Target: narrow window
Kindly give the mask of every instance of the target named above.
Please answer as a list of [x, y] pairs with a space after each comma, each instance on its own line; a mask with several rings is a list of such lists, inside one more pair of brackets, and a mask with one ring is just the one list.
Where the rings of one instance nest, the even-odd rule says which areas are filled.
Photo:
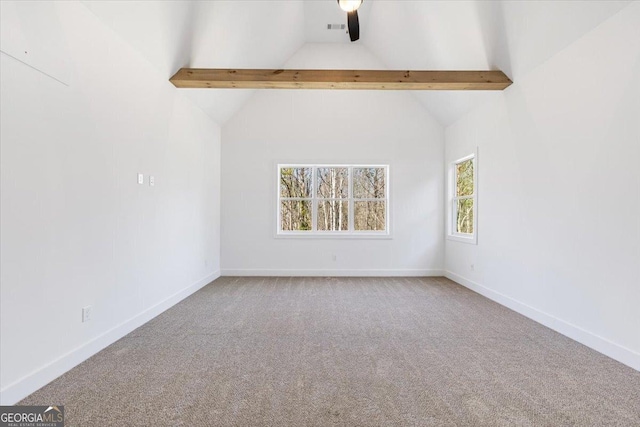
[[349, 231], [349, 225], [348, 174], [348, 168], [342, 167], [316, 167], [317, 175], [317, 231]]
[[304, 167], [288, 167], [280, 169], [280, 187], [279, 191], [280, 197], [280, 229], [284, 231], [308, 231], [312, 230], [312, 169]]
[[355, 230], [362, 231], [384, 231], [386, 226], [386, 176], [384, 168], [368, 167], [370, 168], [353, 168], [353, 189], [355, 224], [354, 223]]
[[450, 176], [449, 232], [448, 236], [454, 240], [465, 241], [471, 243], [477, 243], [477, 201], [476, 178], [477, 174], [476, 159], [476, 155], [473, 154], [451, 163]]

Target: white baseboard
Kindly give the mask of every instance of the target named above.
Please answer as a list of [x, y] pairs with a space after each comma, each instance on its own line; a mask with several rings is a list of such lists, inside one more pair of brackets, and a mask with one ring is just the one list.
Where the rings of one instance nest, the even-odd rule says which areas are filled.
[[640, 371], [640, 354], [633, 351], [594, 334], [579, 327], [523, 303], [468, 279], [449, 271], [445, 271], [445, 277], [469, 289], [494, 301], [519, 313], [551, 329], [599, 352], [636, 370]]
[[262, 276], [301, 277], [425, 277], [444, 276], [444, 270], [428, 269], [379, 269], [377, 270], [367, 269], [268, 269], [222, 269], [222, 276]]
[[13, 405], [81, 363], [116, 341], [155, 317], [219, 277], [221, 272], [216, 271], [146, 310], [109, 330], [53, 361], [0, 390], [0, 405]]

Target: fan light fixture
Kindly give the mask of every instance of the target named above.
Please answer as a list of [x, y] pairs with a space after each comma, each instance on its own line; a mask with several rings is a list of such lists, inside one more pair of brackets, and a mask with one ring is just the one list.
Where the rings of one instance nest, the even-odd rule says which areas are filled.
[[338, 0], [339, 5], [341, 9], [347, 12], [353, 12], [357, 10], [360, 6], [362, 4], [362, 0]]
[[347, 24], [349, 37], [352, 42], [359, 40], [359, 20], [357, 10], [362, 4], [363, 0], [336, 0], [342, 10], [347, 12]]

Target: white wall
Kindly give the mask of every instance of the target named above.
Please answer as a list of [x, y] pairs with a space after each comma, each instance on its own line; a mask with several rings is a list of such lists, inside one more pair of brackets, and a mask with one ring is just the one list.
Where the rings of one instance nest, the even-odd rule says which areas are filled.
[[477, 246], [453, 241], [446, 241], [446, 267], [448, 276], [563, 333], [640, 370], [640, 167], [640, 2], [635, 2], [569, 46], [506, 90], [500, 99], [477, 109], [446, 130], [446, 164], [479, 148], [479, 238]]
[[[1, 57], [1, 289], [0, 382], [2, 404], [14, 403], [219, 275], [219, 200], [220, 128], [192, 104], [146, 61], [96, 19], [82, 4], [72, 2], [42, 3], [3, 13], [2, 26], [22, 22], [24, 33], [13, 42], [29, 44], [29, 54], [41, 58], [44, 71], [64, 79], [68, 86], [3, 53]], [[27, 23], [40, 20], [59, 23], [46, 27], [48, 34], [30, 30]], [[51, 37], [58, 37], [58, 52], [39, 52]], [[81, 307], [93, 305], [92, 321], [81, 323]], [[145, 185], [137, 185], [137, 172], [145, 173]], [[148, 186], [147, 174], [155, 175], [155, 187]], [[61, 60], [63, 65], [48, 63], [46, 57]]]
[[[228, 275], [386, 275], [415, 275], [440, 274], [443, 266], [443, 130], [408, 93], [375, 91], [279, 91], [258, 91], [223, 128], [222, 164], [222, 273]], [[276, 226], [276, 166], [277, 162], [374, 163], [390, 164], [392, 240], [375, 240], [287, 239], [274, 237]], [[343, 44], [308, 44], [296, 53], [285, 67], [290, 68], [377, 68], [381, 65], [362, 46]]]

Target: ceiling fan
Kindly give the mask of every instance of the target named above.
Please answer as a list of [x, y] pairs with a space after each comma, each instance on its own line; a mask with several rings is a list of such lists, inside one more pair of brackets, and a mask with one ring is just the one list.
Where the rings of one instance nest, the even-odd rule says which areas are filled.
[[338, 3], [341, 9], [347, 12], [347, 22], [349, 35], [352, 42], [359, 40], [359, 21], [358, 17], [357, 10], [362, 4], [363, 0], [337, 0]]

